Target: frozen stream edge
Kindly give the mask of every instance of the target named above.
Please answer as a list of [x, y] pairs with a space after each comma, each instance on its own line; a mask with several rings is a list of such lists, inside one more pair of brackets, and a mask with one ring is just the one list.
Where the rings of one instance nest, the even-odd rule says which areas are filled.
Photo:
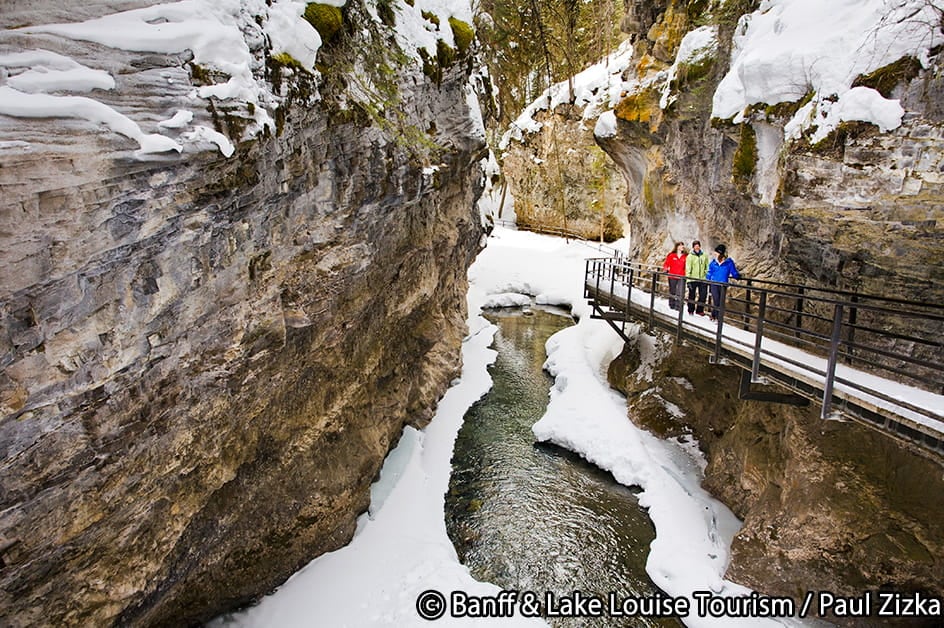
[[[628, 421], [625, 400], [605, 383], [605, 366], [620, 350], [620, 339], [603, 321], [592, 320], [582, 294], [583, 260], [600, 254], [592, 248], [546, 236], [497, 228], [469, 271], [469, 333], [462, 345], [463, 374], [445, 394], [430, 425], [421, 432], [406, 426], [398, 446], [389, 454], [371, 493], [371, 509], [358, 520], [357, 532], [349, 545], [315, 559], [272, 594], [247, 611], [216, 619], [211, 625], [309, 627], [313, 620], [328, 626], [431, 626], [417, 614], [416, 599], [429, 588], [442, 592], [463, 591], [471, 595], [495, 595], [501, 590], [496, 585], [476, 581], [459, 561], [444, 526], [444, 496], [448, 488], [453, 446], [466, 410], [491, 388], [487, 367], [496, 357], [490, 347], [496, 328], [478, 314], [492, 296], [513, 293], [533, 295], [540, 303], [570, 306], [580, 322], [555, 334], [548, 342], [547, 368], [555, 378], [546, 415], [532, 427], [538, 438], [563, 446], [613, 474], [619, 483], [643, 487], [639, 503], [648, 508], [657, 532], [647, 564], [648, 576], [669, 595], [689, 597], [698, 590], [721, 596], [749, 595], [748, 589], [723, 579], [732, 539], [740, 524], [729, 509], [700, 488], [704, 461], [676, 443], [660, 440]], [[693, 614], [683, 619], [688, 626], [725, 626], [798, 625], [799, 621], [698, 617]], [[448, 613], [434, 625], [490, 626], [547, 625], [542, 621], [520, 617], [495, 619], [453, 619]]]

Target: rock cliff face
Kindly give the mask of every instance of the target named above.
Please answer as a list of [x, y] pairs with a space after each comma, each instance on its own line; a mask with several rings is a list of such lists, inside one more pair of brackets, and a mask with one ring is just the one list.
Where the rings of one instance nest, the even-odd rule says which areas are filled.
[[[734, 2], [727, 14], [717, 15], [719, 49], [713, 57], [673, 80], [672, 91], [677, 98], [669, 107], [659, 107], [664, 80], [630, 94], [615, 108], [619, 134], [598, 141], [624, 172], [628, 182], [629, 220], [632, 226], [631, 254], [653, 262], [663, 257], [675, 240], [725, 242], [732, 255], [749, 275], [884, 294], [890, 282], [902, 298], [941, 300], [944, 272], [940, 265], [927, 263], [944, 229], [944, 200], [941, 170], [944, 165], [944, 119], [941, 108], [942, 72], [939, 56], [931, 57], [929, 68], [890, 66], [880, 90], [900, 100], [906, 113], [901, 127], [884, 134], [868, 123], [849, 124], [814, 146], [798, 141], [785, 146], [783, 127], [798, 106], [755, 108], [741, 125], [711, 119], [712, 95], [728, 68], [732, 32], [740, 9], [751, 9], [751, 2]], [[670, 0], [659, 3], [630, 3], [628, 24], [636, 26], [636, 73], [645, 77], [668, 68], [699, 4]]]
[[625, 205], [627, 190], [626, 182], [612, 162], [594, 141], [592, 124], [583, 122], [581, 108], [561, 104], [553, 113], [541, 112], [536, 116], [543, 124], [541, 133], [525, 134], [521, 141], [511, 141], [503, 154], [502, 171], [514, 200], [516, 223], [521, 228], [539, 230], [563, 229], [589, 240], [603, 240], [609, 242], [628, 234], [629, 227]]
[[[739, 369], [709, 364], [702, 354], [671, 347], [671, 340], [640, 336], [638, 344], [625, 351], [610, 367], [610, 382], [627, 395], [632, 419], [662, 437], [696, 438], [709, 461], [705, 474], [707, 487], [745, 521], [734, 541], [727, 577], [768, 595], [783, 595], [801, 599], [807, 591], [824, 590], [840, 595], [859, 596], [866, 590], [884, 589], [944, 596], [944, 508], [939, 500], [927, 497], [944, 488], [940, 462], [931, 460], [872, 430], [856, 424], [820, 420], [817, 407], [797, 408], [737, 399]], [[638, 370], [641, 355], [652, 367]], [[667, 403], [675, 406], [676, 415], [667, 410]], [[855, 626], [855, 619], [839, 623]], [[860, 625], [875, 625], [868, 618]], [[676, 418], [680, 408], [685, 419]]]
[[[184, 625], [200, 622], [268, 591], [315, 556], [345, 544], [353, 534], [356, 516], [367, 508], [369, 485], [405, 423], [424, 425], [448, 382], [456, 376], [465, 318], [466, 270], [478, 248], [482, 228], [474, 206], [481, 184], [475, 167], [484, 143], [468, 107], [464, 63], [444, 69], [436, 82], [414, 65], [398, 78], [399, 125], [383, 125], [362, 110], [338, 111], [327, 94], [317, 103], [301, 99], [281, 109], [279, 132], [242, 142], [230, 159], [209, 150], [140, 162], [131, 157], [132, 143], [106, 130], [90, 131], [86, 124], [0, 118], [0, 322], [0, 623], [7, 625]], [[133, 82], [166, 67], [190, 89], [185, 56], [115, 54], [109, 61]], [[158, 119], [174, 108], [175, 87], [150, 100], [124, 104]], [[104, 54], [96, 44], [46, 43], [73, 53]], [[421, 151], [403, 131], [405, 127], [431, 130]]]
[[[944, 161], [944, 119], [941, 114], [941, 58], [932, 55], [928, 68], [895, 69], [886, 92], [899, 99], [906, 112], [901, 127], [885, 134], [866, 124], [849, 124], [819, 144], [784, 144], [784, 124], [795, 109], [755, 107], [741, 125], [711, 119], [712, 93], [726, 70], [732, 31], [737, 15], [721, 16], [718, 54], [671, 87], [677, 98], [667, 109], [660, 106], [663, 83], [654, 82], [629, 95], [616, 107], [617, 135], [597, 140], [626, 175], [631, 233], [630, 256], [658, 264], [674, 240], [726, 243], [743, 274], [939, 303], [944, 296], [944, 268], [932, 261], [944, 234], [944, 201], [941, 172]], [[695, 434], [708, 456], [706, 484], [745, 521], [735, 541], [729, 577], [769, 594], [799, 595], [815, 588], [851, 594], [882, 587], [903, 591], [944, 592], [941, 561], [944, 538], [939, 501], [926, 498], [942, 487], [941, 466], [893, 441], [854, 424], [819, 421], [817, 411], [737, 401], [737, 372], [710, 366], [701, 354], [686, 355], [682, 349], [667, 353], [650, 382], [618, 369], [611, 381], [630, 395], [631, 418], [664, 435]], [[638, 76], [666, 69], [688, 27], [686, 13], [699, 3], [629, 1], [626, 25], [635, 28]], [[686, 411], [683, 426], [665, 409], [664, 399]], [[750, 2], [727, 2], [726, 7], [750, 9]]]

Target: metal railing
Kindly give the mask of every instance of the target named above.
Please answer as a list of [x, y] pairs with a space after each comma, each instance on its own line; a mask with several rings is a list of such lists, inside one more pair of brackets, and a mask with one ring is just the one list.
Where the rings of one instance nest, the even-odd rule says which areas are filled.
[[[750, 357], [751, 382], [763, 381], [760, 376], [762, 362], [769, 364], [772, 359], [822, 382], [822, 417], [831, 416], [836, 383], [940, 422], [944, 407], [934, 413], [836, 373], [840, 363], [892, 381], [910, 384], [936, 394], [944, 394], [944, 305], [749, 278], [726, 284], [703, 282], [719, 287], [720, 303], [703, 305], [717, 310], [717, 324], [712, 343], [703, 343], [717, 362], [722, 360], [722, 349], [736, 344], [743, 355]], [[700, 326], [699, 336], [707, 333], [704, 323], [696, 325], [687, 311], [700, 305], [688, 297], [685, 277], [670, 276], [680, 280], [681, 290], [675, 295], [669, 295], [668, 282], [670, 275], [659, 268], [614, 257], [587, 260], [585, 273], [586, 297], [592, 299], [602, 294], [623, 295], [607, 304], [617, 314], [608, 318], [628, 321], [631, 317], [646, 323], [651, 330], [656, 319], [665, 330], [667, 314], [656, 311], [656, 297], [676, 298], [679, 306], [673, 325], [677, 341], [699, 337], [686, 332]], [[726, 326], [738, 328], [753, 334], [752, 343], [723, 334]], [[772, 351], [762, 346], [765, 337], [804, 352]], [[825, 358], [825, 369], [814, 365], [802, 355], [812, 355]], [[633, 296], [636, 290], [646, 293]]]

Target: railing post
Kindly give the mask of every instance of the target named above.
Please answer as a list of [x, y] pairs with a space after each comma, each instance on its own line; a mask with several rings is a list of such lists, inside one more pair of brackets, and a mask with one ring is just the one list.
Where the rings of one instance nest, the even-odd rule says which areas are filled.
[[846, 342], [847, 342], [849, 346], [847, 360], [847, 364], [852, 364], [855, 351], [853, 346], [855, 334], [855, 327], [857, 320], [857, 313], [858, 309], [856, 305], [859, 301], [857, 293], [851, 297], [852, 306], [851, 304], [848, 321], [848, 329]]
[[625, 328], [625, 324], [629, 319], [629, 313], [631, 305], [631, 295], [634, 273], [633, 267], [628, 267], [629, 273], [629, 278], [627, 286], [626, 309], [624, 315], [624, 330]]
[[589, 289], [588, 284], [590, 276], [591, 259], [587, 259], [585, 262], [585, 269], [584, 292], [584, 299], [588, 299], [590, 295], [589, 294]]
[[750, 324], [752, 300], [752, 280], [747, 278], [746, 283], [747, 286], [746, 291], [745, 314], [744, 318], [745, 328], [750, 328], [746, 326]]
[[717, 364], [721, 362], [722, 332], [725, 312], [726, 294], [727, 285], [723, 283], [720, 287], [720, 303], [717, 304], [718, 314], [717, 321], [718, 325], [716, 333], [714, 361]]
[[615, 293], [616, 272], [617, 270], [616, 266], [613, 263], [611, 259], [608, 264], [610, 269], [610, 308], [611, 310], [615, 309], [616, 302]]
[[805, 292], [804, 287], [800, 286], [798, 289], [798, 295], [795, 306], [796, 320], [796, 324], [795, 337], [799, 337], [802, 327], [802, 323], [804, 307], [804, 296]]
[[599, 266], [601, 261], [597, 260], [595, 263], [596, 267], [596, 273], [595, 271], [596, 278], [595, 289], [595, 293], [594, 297], [595, 301], [599, 302], [600, 298], [600, 280], [601, 274]]
[[766, 311], [767, 295], [767, 291], [762, 291], [760, 297], [758, 318], [756, 326], [754, 351], [753, 356], [751, 375], [751, 383], [757, 383], [759, 379], [760, 358]]
[[658, 274], [657, 271], [653, 271], [652, 275], [652, 279], [650, 303], [648, 323], [648, 331], [651, 333], [653, 326], [653, 321], [654, 305], [657, 287]]
[[685, 302], [685, 291], [686, 287], [685, 285], [686, 279], [683, 275], [680, 280], [679, 286], [681, 295], [683, 295], [681, 299], [677, 300], [679, 306], [678, 311], [677, 323], [676, 344], [677, 345], [681, 343], [681, 333], [683, 321], [683, 314], [687, 306]]
[[824, 419], [828, 418], [831, 412], [832, 398], [832, 394], [834, 386], [835, 372], [841, 335], [843, 311], [843, 303], [836, 303], [835, 307], [833, 325], [827, 366], [822, 407], [821, 418]]

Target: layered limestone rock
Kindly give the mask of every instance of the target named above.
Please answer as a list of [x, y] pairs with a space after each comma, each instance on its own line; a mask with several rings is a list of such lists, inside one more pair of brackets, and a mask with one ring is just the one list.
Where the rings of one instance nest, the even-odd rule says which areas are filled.
[[[386, 124], [361, 106], [340, 110], [327, 88], [319, 101], [300, 93], [275, 113], [279, 129], [241, 142], [230, 159], [213, 149], [136, 159], [134, 141], [87, 123], [0, 118], [0, 321], [0, 623], [7, 625], [189, 625], [266, 593], [315, 556], [346, 544], [369, 500], [369, 486], [405, 424], [425, 425], [440, 394], [457, 373], [465, 318], [466, 270], [478, 248], [482, 228], [474, 205], [481, 186], [474, 164], [481, 156], [482, 134], [468, 108], [465, 64], [441, 69], [436, 82], [417, 64], [405, 63], [389, 94], [402, 116]], [[154, 122], [169, 118], [192, 85], [187, 56], [128, 53], [48, 36], [42, 43], [66, 54], [106, 58], [127, 86], [109, 104]], [[372, 64], [387, 57], [367, 41], [358, 45]], [[209, 108], [195, 114], [211, 125], [218, 113]], [[217, 129], [239, 140], [223, 119]]]
[[502, 157], [502, 173], [514, 202], [515, 221], [520, 228], [554, 232], [561, 230], [592, 240], [614, 241], [628, 233], [625, 203], [627, 190], [625, 181], [612, 162], [594, 141], [592, 124], [583, 120], [583, 108], [562, 104], [551, 112], [543, 111], [535, 116], [543, 124], [540, 133], [524, 134], [521, 141], [510, 141]]

